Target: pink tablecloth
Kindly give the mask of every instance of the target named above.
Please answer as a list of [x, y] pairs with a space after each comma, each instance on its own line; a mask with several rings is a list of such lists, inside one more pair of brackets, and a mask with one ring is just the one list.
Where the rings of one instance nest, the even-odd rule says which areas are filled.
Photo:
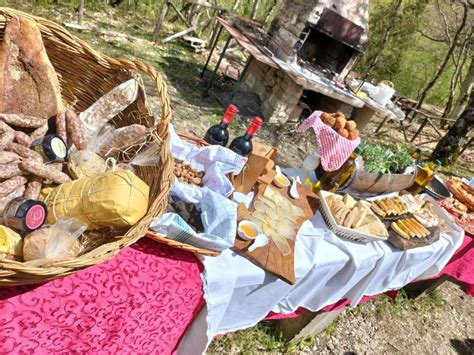
[[192, 254], [169, 248], [147, 239], [143, 239], [133, 246], [122, 251], [114, 259], [89, 268], [67, 277], [38, 286], [0, 288], [0, 353], [44, 354], [49, 353], [151, 353], [168, 354], [173, 351], [185, 330], [204, 303], [199, 273], [200, 264]]
[[[53, 281], [40, 286], [29, 286], [0, 288], [0, 353], [122, 353], [151, 353], [168, 354], [173, 352], [185, 330], [204, 303], [200, 275], [200, 264], [192, 254], [172, 249], [144, 238], [133, 246], [122, 251], [113, 259], [59, 280]], [[442, 272], [464, 283], [472, 292], [474, 284], [473, 266], [474, 262], [473, 238], [466, 237], [465, 242]], [[343, 300], [323, 309], [327, 311], [344, 307], [347, 301]], [[282, 317], [273, 314], [272, 319]]]

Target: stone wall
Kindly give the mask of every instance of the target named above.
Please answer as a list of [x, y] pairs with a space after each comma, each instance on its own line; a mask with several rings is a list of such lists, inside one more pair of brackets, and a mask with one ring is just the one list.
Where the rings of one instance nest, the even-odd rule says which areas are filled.
[[301, 113], [302, 109], [298, 104], [303, 92], [303, 87], [297, 84], [283, 71], [259, 62], [253, 59], [242, 82], [241, 89], [245, 91], [249, 91], [257, 93], [262, 101], [261, 110], [265, 120], [270, 123], [282, 124], [291, 121], [297, 121]]
[[267, 47], [278, 57], [284, 60], [288, 60], [293, 53], [293, 48], [305, 26], [306, 22], [317, 23], [320, 15], [326, 7], [334, 8], [337, 12], [351, 21], [363, 27], [366, 30], [362, 37], [362, 42], [367, 41], [368, 25], [368, 0], [285, 0], [271, 27], [270, 34], [271, 36]]

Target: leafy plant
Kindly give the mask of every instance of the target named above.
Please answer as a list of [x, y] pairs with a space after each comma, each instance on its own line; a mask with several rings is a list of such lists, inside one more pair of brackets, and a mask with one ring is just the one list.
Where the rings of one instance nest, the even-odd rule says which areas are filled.
[[410, 155], [408, 146], [398, 145], [393, 148], [380, 144], [372, 144], [364, 142], [360, 145], [361, 155], [364, 161], [364, 170], [371, 173], [380, 173], [384, 174], [393, 173], [401, 173], [414, 162]]

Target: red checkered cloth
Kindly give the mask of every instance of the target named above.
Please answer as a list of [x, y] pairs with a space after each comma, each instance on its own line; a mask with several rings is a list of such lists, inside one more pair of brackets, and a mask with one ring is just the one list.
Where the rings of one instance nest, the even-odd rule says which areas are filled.
[[313, 128], [320, 153], [321, 164], [325, 171], [337, 171], [349, 157], [354, 150], [360, 143], [360, 138], [351, 141], [341, 136], [332, 128], [323, 122], [320, 117], [322, 113], [321, 111], [315, 111], [295, 130], [300, 133], [306, 131], [309, 127]]

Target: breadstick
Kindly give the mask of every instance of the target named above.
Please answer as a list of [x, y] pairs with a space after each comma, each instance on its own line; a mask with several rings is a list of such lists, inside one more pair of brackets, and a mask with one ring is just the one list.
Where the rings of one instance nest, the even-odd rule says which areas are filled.
[[68, 175], [59, 171], [52, 169], [47, 165], [33, 161], [29, 160], [24, 160], [20, 163], [20, 167], [27, 172], [36, 176], [40, 177], [44, 179], [48, 179], [58, 184], [61, 184], [70, 181], [70, 179]]
[[63, 139], [63, 140], [67, 145], [67, 138], [66, 123], [66, 119], [65, 112], [61, 112], [56, 115], [55, 119], [56, 129], [56, 134]]
[[68, 135], [75, 146], [79, 150], [86, 149], [86, 144], [82, 127], [79, 119], [75, 112], [71, 110], [67, 110], [65, 114], [66, 118], [66, 126]]
[[27, 180], [25, 177], [21, 176], [16, 176], [11, 178], [0, 183], [0, 196], [4, 196], [8, 195], [17, 189], [21, 186], [26, 184]]
[[5, 151], [0, 151], [0, 164], [7, 164], [13, 162], [17, 162], [20, 160], [20, 156], [17, 154], [13, 152]]
[[17, 143], [29, 148], [31, 146], [32, 140], [27, 134], [21, 131], [14, 131], [14, 141], [17, 142]]
[[43, 126], [47, 120], [31, 116], [20, 114], [10, 114], [0, 113], [0, 120], [1, 120], [9, 125], [11, 125], [26, 128], [37, 128]]
[[25, 194], [24, 192], [24, 197], [30, 199], [34, 199], [34, 200], [38, 199], [39, 196], [41, 191], [42, 185], [42, 179], [38, 177], [33, 177], [27, 184]]
[[6, 150], [10, 151], [15, 153], [21, 157], [26, 159], [30, 159], [39, 163], [43, 163], [43, 158], [37, 152], [16, 143], [10, 143], [6, 148]]
[[42, 126], [34, 130], [30, 135], [32, 141], [37, 140], [35, 139], [43, 138], [46, 134], [49, 128], [47, 121], [46, 122], [43, 126]]
[[13, 163], [5, 164], [1, 164], [0, 167], [0, 179], [9, 179], [15, 176], [21, 175], [23, 173], [22, 172], [19, 167], [18, 163], [14, 162]]

